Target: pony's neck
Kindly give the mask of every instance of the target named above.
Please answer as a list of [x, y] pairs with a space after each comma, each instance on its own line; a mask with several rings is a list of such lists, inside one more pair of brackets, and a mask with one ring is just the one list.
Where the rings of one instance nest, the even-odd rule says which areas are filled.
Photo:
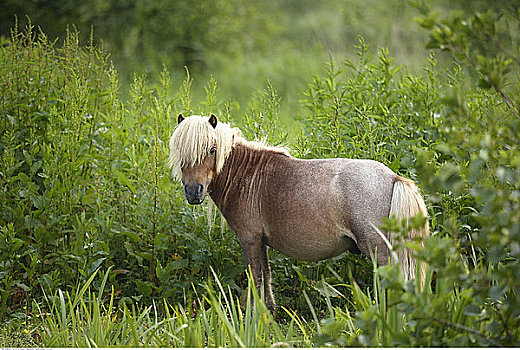
[[265, 172], [270, 170], [270, 163], [273, 157], [286, 157], [286, 155], [271, 150], [257, 149], [246, 144], [237, 143], [226, 160], [222, 169], [214, 178], [209, 187], [209, 194], [212, 199], [226, 219], [230, 210], [241, 204], [246, 198], [248, 203], [251, 201], [258, 201], [260, 194], [260, 190], [267, 174]]

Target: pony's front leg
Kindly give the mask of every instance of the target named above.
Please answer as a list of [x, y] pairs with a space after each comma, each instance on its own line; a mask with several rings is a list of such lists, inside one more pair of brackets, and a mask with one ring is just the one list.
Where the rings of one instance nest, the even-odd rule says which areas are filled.
[[261, 254], [262, 270], [263, 276], [264, 296], [267, 308], [272, 312], [274, 311], [276, 305], [272, 291], [271, 282], [271, 272], [268, 255], [268, 246], [262, 243]]
[[[246, 264], [247, 268], [250, 269], [258, 294], [262, 297], [262, 294], [267, 294], [262, 292], [264, 285], [266, 275], [264, 274], [265, 258], [265, 254], [267, 253], [265, 245], [262, 243], [261, 238], [255, 239], [249, 237], [245, 238], [239, 238], [241, 246], [243, 250], [245, 256]], [[268, 302], [267, 295], [265, 295], [266, 299], [266, 304], [269, 308], [274, 307], [274, 304]], [[270, 278], [270, 271], [269, 276]]]

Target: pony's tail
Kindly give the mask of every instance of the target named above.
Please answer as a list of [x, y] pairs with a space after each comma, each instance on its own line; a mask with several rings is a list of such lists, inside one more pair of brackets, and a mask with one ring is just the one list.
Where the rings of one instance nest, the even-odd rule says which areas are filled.
[[[417, 187], [413, 181], [403, 177], [398, 176], [394, 184], [389, 217], [396, 217], [401, 223], [403, 219], [413, 217], [421, 213], [424, 217], [428, 218], [428, 213], [423, 199]], [[408, 280], [416, 277], [417, 260], [413, 256], [413, 251], [406, 247], [397, 251], [397, 255], [404, 278]], [[421, 228], [408, 231], [408, 239], [412, 240], [418, 237], [425, 237], [429, 235], [429, 225], [427, 219], [425, 225]], [[426, 274], [426, 265], [421, 262], [420, 271], [421, 288], [424, 286]], [[390, 242], [394, 245], [394, 239], [390, 238]], [[421, 240], [421, 245], [423, 244]]]

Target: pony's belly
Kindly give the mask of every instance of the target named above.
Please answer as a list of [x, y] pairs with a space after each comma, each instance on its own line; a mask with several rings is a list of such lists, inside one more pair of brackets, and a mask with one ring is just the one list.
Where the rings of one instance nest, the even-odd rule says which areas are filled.
[[297, 232], [287, 233], [275, 239], [268, 239], [269, 246], [288, 256], [297, 260], [312, 261], [318, 261], [328, 259], [339, 255], [347, 251], [359, 252], [355, 241], [348, 236], [348, 230], [344, 229], [320, 232]]

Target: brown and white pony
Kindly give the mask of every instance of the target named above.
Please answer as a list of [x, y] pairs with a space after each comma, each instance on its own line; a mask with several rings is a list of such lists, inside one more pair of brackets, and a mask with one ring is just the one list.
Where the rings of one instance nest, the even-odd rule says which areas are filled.
[[[427, 217], [425, 204], [417, 188], [412, 181], [397, 175], [386, 166], [376, 161], [356, 159], [326, 159], [304, 160], [291, 157], [285, 149], [266, 146], [261, 142], [248, 141], [243, 138], [239, 129], [217, 121], [216, 117], [191, 116], [186, 118], [179, 114], [178, 125], [171, 137], [169, 163], [175, 178], [182, 181], [186, 199], [191, 204], [201, 204], [207, 192], [226, 220], [231, 230], [237, 235], [259, 292], [263, 286], [266, 305], [272, 310], [275, 306], [271, 288], [271, 273], [268, 258], [268, 246], [297, 260], [316, 261], [331, 258], [346, 251], [361, 252], [367, 256], [377, 256], [377, 265], [387, 264], [391, 257], [388, 245], [378, 229], [383, 218], [394, 216], [401, 220], [421, 214]], [[416, 261], [408, 248], [397, 251], [400, 266], [405, 279], [415, 278]], [[423, 228], [411, 230], [408, 234], [410, 239], [427, 236], [430, 232], [427, 220]], [[424, 281], [424, 267], [421, 263], [421, 280]]]

